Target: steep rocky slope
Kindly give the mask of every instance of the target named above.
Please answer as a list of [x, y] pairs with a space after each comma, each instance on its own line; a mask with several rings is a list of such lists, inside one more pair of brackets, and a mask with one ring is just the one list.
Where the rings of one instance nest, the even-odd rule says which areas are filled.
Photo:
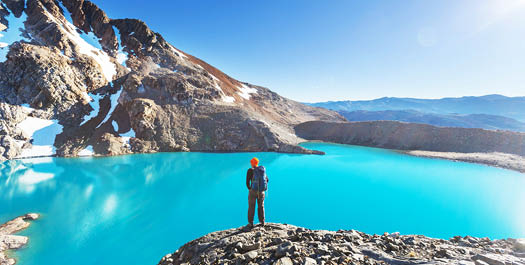
[[397, 233], [380, 235], [371, 235], [353, 230], [346, 231], [342, 230], [336, 232], [306, 229], [290, 225], [276, 224], [268, 224], [264, 227], [256, 227], [251, 230], [241, 228], [215, 232], [185, 244], [173, 254], [169, 254], [162, 258], [158, 265], [189, 264], [262, 264], [288, 265], [303, 264], [307, 265], [324, 264], [449, 264], [476, 265], [489, 265], [525, 264], [525, 241], [512, 239], [502, 240], [491, 240], [487, 238], [463, 237], [457, 236], [447, 240], [430, 238], [418, 235], [401, 235]]
[[20, 157], [54, 155], [63, 156], [92, 155], [114, 155], [141, 152], [186, 151], [272, 151], [309, 153], [313, 152], [297, 146], [299, 139], [294, 135], [293, 126], [299, 123], [312, 120], [336, 121], [345, 119], [333, 112], [304, 105], [282, 97], [265, 88], [238, 81], [203, 61], [179, 50], [165, 41], [161, 35], [150, 30], [144, 22], [133, 19], [111, 19], [91, 1], [76, 0], [1, 0], [0, 8], [0, 160]]

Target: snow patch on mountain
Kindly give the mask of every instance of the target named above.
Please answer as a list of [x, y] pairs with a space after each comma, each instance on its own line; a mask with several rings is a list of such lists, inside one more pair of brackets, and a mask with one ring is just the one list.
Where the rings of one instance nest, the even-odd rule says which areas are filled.
[[182, 58], [187, 58], [187, 56], [183, 53], [174, 47], [170, 45], [171, 50], [178, 56]]
[[[83, 33], [85, 32], [81, 30], [79, 36], [85, 41], [92, 46], [98, 49], [98, 50], [102, 50], [102, 47], [100, 43], [100, 39], [91, 31], [87, 33]], [[63, 16], [72, 27], [75, 27], [77, 34], [79, 30], [74, 26], [72, 14], [63, 6], [62, 2], [58, 1], [59, 8], [60, 7], [63, 11]]]
[[78, 156], [93, 156], [94, 154], [93, 147], [90, 145], [88, 146], [84, 149], [78, 153]]
[[90, 97], [88, 93], [84, 91], [83, 93], [82, 91], [82, 97], [84, 101], [84, 102], [88, 103], [92, 101], [93, 100], [91, 96]]
[[94, 59], [100, 66], [103, 74], [107, 81], [110, 82], [112, 81], [117, 72], [114, 64], [112, 63], [108, 54], [99, 48], [92, 46], [95, 45], [100, 47], [100, 44], [98, 40], [93, 40], [93, 35], [88, 34], [84, 34], [80, 35], [78, 31], [82, 32], [67, 19], [67, 17], [65, 21], [59, 21], [51, 14], [46, 10], [46, 15], [54, 22], [58, 25], [60, 25], [63, 31], [76, 46], [79, 52]]
[[131, 129], [127, 132], [119, 135], [122, 137], [127, 138], [132, 138], [136, 137], [136, 135], [135, 131], [131, 128], [129, 128]]
[[124, 142], [124, 146], [125, 146], [129, 148], [131, 147], [130, 144], [130, 139], [136, 137], [136, 134], [132, 127], [128, 132], [121, 134], [120, 135]]
[[119, 47], [116, 58], [117, 58], [118, 63], [124, 66], [129, 70], [130, 70], [127, 66], [126, 62], [127, 62], [129, 55], [125, 50], [124, 52], [124, 46], [121, 40], [121, 34], [119, 29], [114, 26], [113, 25], [113, 29], [117, 38], [118, 43]]
[[34, 111], [35, 111], [35, 109], [30, 107], [29, 104], [22, 104], [21, 106], [26, 113], [30, 113]]
[[222, 89], [219, 84], [220, 81], [214, 75], [210, 74], [211, 75], [214, 82], [214, 86], [219, 92], [221, 96], [222, 101], [227, 103], [231, 103], [235, 102], [235, 98], [230, 96], [227, 96]]
[[124, 53], [119, 51], [119, 53], [117, 55], [117, 60], [121, 65], [126, 66], [126, 62], [128, 58], [128, 56]]
[[231, 103], [235, 102], [235, 98], [230, 96], [223, 96], [222, 99], [224, 102]]
[[87, 115], [84, 118], [80, 125], [81, 126], [87, 122], [88, 121], [97, 116], [100, 110], [100, 102], [99, 102], [103, 97], [102, 95], [92, 94], [88, 94], [87, 96], [89, 97], [90, 103], [89, 103], [93, 110]]
[[104, 120], [97, 126], [97, 129], [101, 125], [108, 121], [112, 114], [116, 108], [118, 104], [118, 100], [123, 90], [123, 89], [122, 85], [121, 87], [117, 93], [110, 95], [110, 99], [111, 105], [110, 109]]
[[113, 119], [112, 124], [113, 128], [115, 132], [118, 132], [119, 128], [118, 123], [114, 120]]
[[62, 133], [63, 127], [59, 124], [57, 120], [48, 120], [39, 118], [31, 117], [27, 117], [25, 120], [18, 124], [18, 127], [26, 134], [30, 137], [32, 144], [32, 148], [27, 148], [22, 150], [22, 154], [16, 158], [34, 157], [43, 156], [51, 156], [55, 154], [56, 150], [54, 146], [55, 139], [58, 134]]
[[[219, 82], [220, 80], [214, 75], [210, 73], [210, 75], [215, 82]], [[199, 66], [200, 68], [200, 65], [196, 65]]]
[[241, 87], [238, 87], [239, 91], [240, 92], [237, 92], [241, 97], [248, 100], [251, 96], [251, 94], [256, 94], [258, 89], [252, 88], [244, 84], [243, 83]]

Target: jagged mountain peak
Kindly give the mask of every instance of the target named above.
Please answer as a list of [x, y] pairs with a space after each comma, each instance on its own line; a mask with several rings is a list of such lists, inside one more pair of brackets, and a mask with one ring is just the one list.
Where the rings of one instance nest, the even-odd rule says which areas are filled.
[[[159, 68], [165, 68], [184, 75], [200, 75], [205, 80], [189, 80], [190, 84], [203, 83], [216, 92], [224, 102], [242, 101], [249, 98], [248, 94], [254, 91], [249, 86], [241, 83], [202, 61], [194, 57], [184, 53], [165, 41], [161, 35], [150, 30], [144, 22], [134, 19], [109, 19], [106, 14], [90, 1], [66, 1], [27, 1], [27, 6], [20, 10], [18, 5], [16, 12], [29, 14], [29, 18], [24, 23], [24, 30], [29, 31], [31, 38], [26, 41], [56, 48], [65, 56], [75, 60], [80, 54], [93, 58], [96, 62], [95, 66], [99, 66], [106, 82], [110, 82], [124, 74], [126, 69], [146, 74], [154, 71]], [[114, 69], [121, 68], [116, 61], [123, 65], [124, 69]]]
[[80, 0], [0, 0], [0, 114], [4, 119], [0, 124], [0, 157], [8, 158], [45, 155], [71, 156], [96, 154], [109, 155], [143, 152], [176, 151], [258, 151], [311, 152], [295, 145], [299, 142], [292, 128], [294, 124], [310, 120], [344, 120], [334, 112], [306, 106], [279, 96], [266, 88], [238, 81], [200, 59], [178, 49], [152, 30], [142, 21], [135, 19], [113, 19], [92, 2]]

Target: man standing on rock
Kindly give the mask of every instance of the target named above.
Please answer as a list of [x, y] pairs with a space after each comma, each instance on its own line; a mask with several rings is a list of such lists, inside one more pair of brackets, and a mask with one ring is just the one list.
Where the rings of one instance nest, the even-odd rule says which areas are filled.
[[268, 180], [264, 166], [259, 166], [259, 160], [255, 157], [250, 160], [251, 167], [247, 172], [246, 181], [246, 185], [249, 190], [248, 203], [249, 201], [248, 216], [248, 227], [251, 228], [253, 227], [253, 222], [255, 211], [255, 204], [257, 201], [258, 209], [258, 218], [261, 225], [264, 226], [265, 222], [265, 212], [264, 207], [265, 191], [267, 190]]

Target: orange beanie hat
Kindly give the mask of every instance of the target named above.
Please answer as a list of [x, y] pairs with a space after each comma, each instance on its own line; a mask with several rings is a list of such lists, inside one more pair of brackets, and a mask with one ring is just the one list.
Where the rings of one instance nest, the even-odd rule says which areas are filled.
[[252, 166], [252, 167], [256, 167], [258, 165], [259, 161], [256, 157], [255, 157], [251, 159], [250, 162]]

